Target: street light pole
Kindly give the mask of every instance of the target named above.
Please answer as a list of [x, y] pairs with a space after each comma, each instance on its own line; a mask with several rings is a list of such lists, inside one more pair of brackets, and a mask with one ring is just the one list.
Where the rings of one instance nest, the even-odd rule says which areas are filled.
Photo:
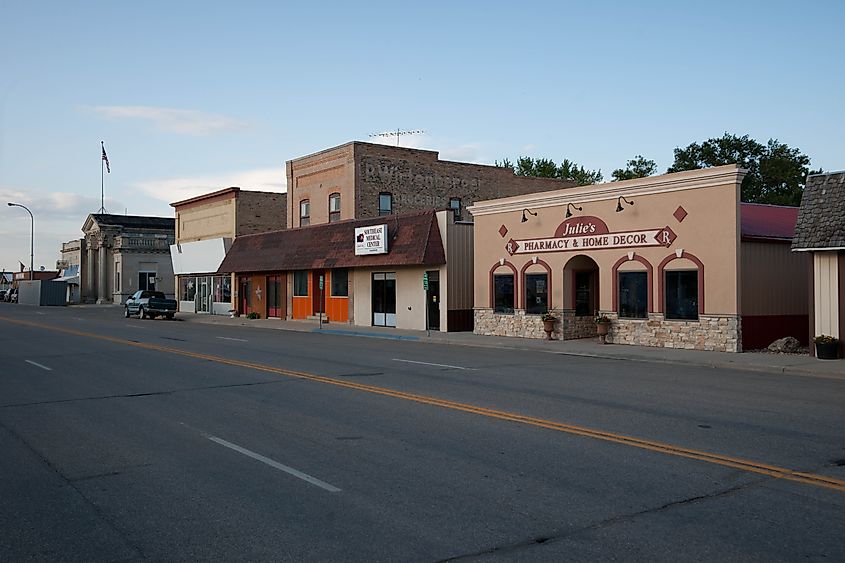
[[30, 281], [33, 281], [34, 271], [33, 267], [34, 265], [34, 218], [32, 212], [25, 206], [21, 204], [9, 202], [6, 205], [20, 207], [26, 210], [30, 214], [31, 220], [31, 242]]

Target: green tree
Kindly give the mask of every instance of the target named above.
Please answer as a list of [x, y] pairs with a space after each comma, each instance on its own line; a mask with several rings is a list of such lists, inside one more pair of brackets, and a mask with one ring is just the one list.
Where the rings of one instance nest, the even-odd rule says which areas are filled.
[[496, 166], [511, 169], [517, 176], [526, 176], [552, 178], [573, 181], [580, 185], [594, 184], [602, 181], [603, 176], [600, 170], [588, 170], [565, 158], [559, 166], [551, 159], [520, 156], [515, 163], [506, 158], [501, 161], [495, 161]]
[[612, 172], [613, 181], [619, 181], [645, 177], [653, 175], [658, 168], [654, 160], [646, 159], [641, 155], [637, 155], [634, 159], [628, 160], [625, 169], [617, 169]]
[[666, 171], [674, 172], [704, 168], [735, 163], [748, 171], [741, 185], [741, 200], [747, 202], [797, 206], [800, 202], [806, 180], [808, 174], [822, 172], [809, 170], [810, 159], [796, 148], [791, 148], [775, 139], [771, 139], [764, 145], [746, 135], [740, 137], [726, 132], [722, 137], [709, 139], [701, 143], [693, 143], [682, 149], [674, 148], [674, 164]]

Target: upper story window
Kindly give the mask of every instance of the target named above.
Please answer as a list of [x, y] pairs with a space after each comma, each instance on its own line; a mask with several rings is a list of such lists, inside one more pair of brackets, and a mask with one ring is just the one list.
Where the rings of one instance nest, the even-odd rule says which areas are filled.
[[392, 194], [388, 193], [379, 193], [379, 215], [388, 215], [392, 213]]
[[452, 197], [449, 201], [449, 208], [453, 211], [455, 220], [457, 221], [461, 220], [461, 199], [456, 197]]
[[308, 199], [300, 201], [300, 226], [306, 226], [310, 224], [310, 202]]
[[329, 222], [335, 222], [340, 220], [341, 202], [341, 197], [339, 193], [334, 193], [329, 196]]

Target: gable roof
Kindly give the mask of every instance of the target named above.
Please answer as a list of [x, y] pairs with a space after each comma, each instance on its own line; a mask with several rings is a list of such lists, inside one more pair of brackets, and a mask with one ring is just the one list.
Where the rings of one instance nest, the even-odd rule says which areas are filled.
[[[446, 262], [435, 210], [417, 212], [385, 216], [364, 220], [351, 220], [237, 237], [218, 269], [218, 273], [302, 270], [330, 268], [347, 268], [377, 266], [439, 265]], [[388, 254], [355, 256], [355, 228], [387, 224]]]
[[809, 176], [806, 183], [802, 197], [795, 237], [792, 246], [792, 250], [835, 249], [845, 248], [845, 171]]
[[793, 207], [758, 204], [742, 203], [740, 207], [740, 216], [741, 234], [742, 238], [761, 239], [773, 239], [786, 241], [793, 240], [799, 208]]

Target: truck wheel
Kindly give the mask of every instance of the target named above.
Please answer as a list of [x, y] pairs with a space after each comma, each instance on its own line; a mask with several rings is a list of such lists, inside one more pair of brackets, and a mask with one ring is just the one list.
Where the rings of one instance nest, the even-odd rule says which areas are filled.
[[139, 309], [138, 313], [139, 319], [146, 319], [147, 317], [147, 315], [143, 308], [144, 307], [139, 307]]
[[174, 316], [174, 314], [172, 313], [168, 313], [164, 315], [167, 320], [173, 320]]

